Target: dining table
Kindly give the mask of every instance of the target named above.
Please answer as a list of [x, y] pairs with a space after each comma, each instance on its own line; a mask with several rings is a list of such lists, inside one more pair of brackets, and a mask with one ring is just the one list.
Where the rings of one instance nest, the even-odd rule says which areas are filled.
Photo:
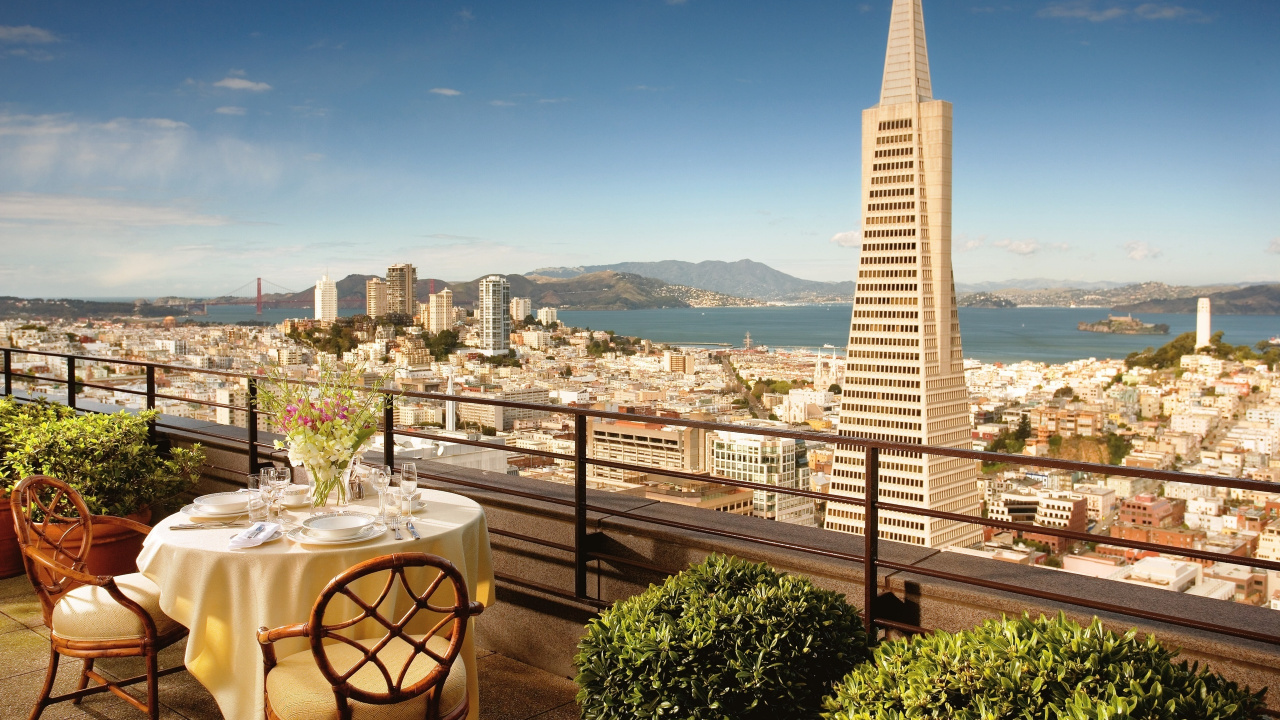
[[[138, 569], [160, 587], [160, 609], [190, 631], [185, 650], [185, 668], [212, 694], [225, 718], [233, 720], [264, 719], [264, 668], [257, 630], [307, 622], [322, 590], [336, 576], [360, 562], [392, 553], [428, 552], [451, 561], [465, 579], [470, 598], [490, 607], [496, 599], [491, 550], [484, 511], [474, 500], [436, 489], [419, 489], [420, 506], [411, 516], [418, 538], [403, 529], [398, 540], [391, 530], [358, 543], [324, 544], [297, 541], [287, 533], [251, 548], [230, 549], [230, 538], [243, 528], [212, 524], [196, 529], [174, 528], [206, 520], [189, 507], [159, 522], [148, 536], [138, 560]], [[475, 618], [471, 618], [459, 656], [467, 668], [467, 688], [470, 719], [478, 718], [479, 704], [474, 629]], [[298, 527], [310, 514], [335, 511], [334, 507], [304, 508], [286, 509], [279, 518], [286, 530]], [[370, 576], [354, 587], [366, 601], [375, 600], [384, 582]], [[275, 644], [279, 657], [310, 649], [307, 639], [288, 639]], [[378, 513], [376, 494], [352, 503], [342, 511]], [[390, 610], [402, 613], [411, 605], [406, 597], [389, 596]], [[432, 568], [418, 568], [428, 580], [436, 573]], [[429, 629], [430, 617], [414, 617]]]

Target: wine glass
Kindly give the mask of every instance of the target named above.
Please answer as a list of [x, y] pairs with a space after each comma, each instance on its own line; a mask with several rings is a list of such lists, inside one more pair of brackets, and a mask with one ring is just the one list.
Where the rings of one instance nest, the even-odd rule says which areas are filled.
[[406, 463], [402, 465], [401, 474], [399, 485], [401, 500], [405, 506], [404, 513], [408, 514], [412, 513], [413, 507], [413, 501], [416, 494], [418, 483], [418, 475], [415, 463]]
[[274, 510], [274, 514], [278, 518], [282, 515], [283, 511], [282, 505], [284, 492], [292, 480], [292, 473], [290, 469], [286, 468], [278, 468], [270, 471], [270, 487], [273, 500]]
[[371, 483], [378, 494], [379, 506], [379, 519], [386, 522], [388, 518], [386, 508], [386, 495], [388, 491], [391, 478], [391, 468], [385, 465], [371, 465], [370, 468]]

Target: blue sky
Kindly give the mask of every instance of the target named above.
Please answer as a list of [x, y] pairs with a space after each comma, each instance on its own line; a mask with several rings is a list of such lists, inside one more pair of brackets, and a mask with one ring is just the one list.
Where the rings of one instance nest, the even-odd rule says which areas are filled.
[[[6, 3], [0, 11], [0, 296], [222, 294], [260, 276], [287, 288], [307, 288], [319, 274], [380, 273], [391, 262], [414, 262], [421, 275], [455, 280], [542, 267], [644, 260], [755, 259], [804, 278], [852, 279], [858, 251], [834, 240], [859, 227], [860, 110], [877, 102], [891, 1], [585, 0], [578, 2], [336, 2], [108, 3], [43, 0]], [[1028, 0], [1021, 2], [924, 0], [935, 96], [955, 103], [954, 240], [957, 283], [1029, 277], [1186, 283], [1280, 281], [1280, 3], [1272, 1]]]

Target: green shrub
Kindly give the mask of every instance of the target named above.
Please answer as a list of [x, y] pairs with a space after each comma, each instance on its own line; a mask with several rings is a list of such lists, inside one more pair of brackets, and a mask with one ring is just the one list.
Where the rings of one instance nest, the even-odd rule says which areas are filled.
[[[10, 454], [17, 445], [19, 436], [31, 426], [75, 416], [76, 412], [67, 406], [49, 402], [41, 397], [33, 402], [21, 403], [11, 396], [0, 397], [0, 480], [14, 477], [15, 473], [9, 466], [8, 461]], [[7, 490], [9, 483], [0, 482], [0, 490]]]
[[42, 474], [62, 480], [79, 492], [91, 513], [123, 516], [182, 492], [198, 478], [205, 455], [197, 444], [190, 450], [172, 449], [172, 459], [165, 459], [149, 441], [149, 422], [156, 412], [71, 415], [50, 411], [27, 420], [10, 438], [13, 444], [4, 460], [10, 476], [9, 487], [27, 475]]
[[1177, 653], [1162, 648], [1152, 637], [1138, 638], [1133, 631], [1121, 636], [1107, 630], [1096, 620], [1086, 628], [1060, 615], [1056, 618], [990, 620], [975, 630], [954, 634], [939, 632], [881, 644], [875, 651], [873, 661], [854, 669], [826, 702], [826, 720], [916, 720], [930, 718], [957, 720], [1111, 720], [1242, 720], [1256, 717], [1265, 691], [1255, 694], [1197, 666], [1174, 662]]
[[590, 623], [577, 655], [579, 700], [584, 720], [631, 720], [637, 718], [670, 718], [682, 720], [785, 720], [816, 717], [836, 681], [869, 655], [859, 613], [838, 593], [817, 589], [806, 579], [781, 574], [764, 565], [724, 556], [714, 556], [635, 597], [618, 602]]

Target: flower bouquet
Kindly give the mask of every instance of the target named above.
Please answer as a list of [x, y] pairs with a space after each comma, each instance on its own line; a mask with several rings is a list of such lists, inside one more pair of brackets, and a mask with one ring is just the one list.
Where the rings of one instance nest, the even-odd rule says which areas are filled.
[[263, 410], [273, 415], [276, 427], [287, 439], [287, 444], [276, 440], [276, 448], [287, 448], [291, 465], [305, 467], [311, 478], [311, 504], [316, 507], [323, 506], [336, 491], [338, 505], [348, 503], [345, 474], [355, 457], [360, 454], [377, 430], [377, 420], [384, 397], [378, 392], [381, 386], [365, 387], [359, 382], [363, 377], [363, 365], [342, 370], [332, 363], [321, 363], [318, 381], [309, 383], [289, 379], [278, 369], [273, 369], [259, 391], [259, 403]]

